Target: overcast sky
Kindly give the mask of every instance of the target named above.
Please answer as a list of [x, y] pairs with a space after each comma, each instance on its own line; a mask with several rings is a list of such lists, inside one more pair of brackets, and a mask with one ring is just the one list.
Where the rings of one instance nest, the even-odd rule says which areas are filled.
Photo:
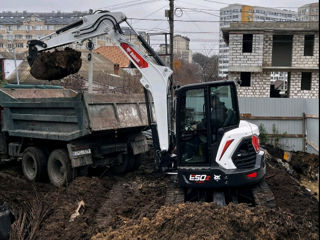
[[[225, 7], [229, 4], [235, 3], [268, 7], [272, 7], [297, 11], [298, 7], [316, 1], [314, 0], [241, 0], [237, 1], [231, 0], [175, 0], [175, 8], [184, 8], [181, 17], [175, 16], [175, 20], [204, 20], [215, 21], [210, 23], [198, 22], [175, 22], [175, 33], [187, 36], [191, 39], [190, 46], [193, 52], [201, 52], [210, 55], [216, 53], [218, 49], [219, 29], [219, 9]], [[43, 12], [60, 11], [64, 12], [77, 11], [86, 11], [89, 9], [97, 10], [98, 9], [105, 9], [115, 11], [121, 11], [125, 13], [128, 18], [165, 19], [164, 14], [165, 9], [169, 8], [169, 0], [1, 0], [0, 11], [24, 11]], [[169, 27], [167, 21], [135, 20], [131, 20], [132, 26], [138, 30], [144, 30], [148, 32], [159, 32], [168, 31]], [[162, 41], [161, 37], [156, 36], [151, 38], [151, 43], [154, 48]], [[176, 13], [181, 16], [181, 10]]]

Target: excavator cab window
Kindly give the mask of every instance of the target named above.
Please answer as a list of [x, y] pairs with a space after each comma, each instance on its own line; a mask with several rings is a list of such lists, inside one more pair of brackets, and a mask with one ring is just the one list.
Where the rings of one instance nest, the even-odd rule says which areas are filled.
[[177, 139], [178, 161], [182, 165], [211, 165], [213, 159], [214, 159], [224, 132], [232, 129], [238, 127], [240, 119], [235, 83], [231, 82], [218, 82], [216, 83], [209, 83], [186, 86], [180, 88], [177, 92]]
[[198, 89], [193, 89], [186, 91], [182, 107], [180, 112], [181, 116], [180, 128], [181, 130], [181, 146], [183, 154], [182, 155], [182, 161], [186, 163], [195, 164], [202, 164], [208, 162], [208, 155], [206, 152], [208, 148], [207, 143], [207, 126], [206, 121], [205, 98], [205, 89], [202, 88]]

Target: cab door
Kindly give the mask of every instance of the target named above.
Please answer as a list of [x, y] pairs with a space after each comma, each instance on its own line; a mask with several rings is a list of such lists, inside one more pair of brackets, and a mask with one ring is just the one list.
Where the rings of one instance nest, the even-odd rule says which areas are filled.
[[208, 144], [208, 124], [207, 117], [208, 113], [207, 106], [208, 106], [207, 99], [207, 87], [201, 87], [182, 90], [179, 92], [177, 110], [177, 140], [178, 162], [182, 165], [209, 165]]

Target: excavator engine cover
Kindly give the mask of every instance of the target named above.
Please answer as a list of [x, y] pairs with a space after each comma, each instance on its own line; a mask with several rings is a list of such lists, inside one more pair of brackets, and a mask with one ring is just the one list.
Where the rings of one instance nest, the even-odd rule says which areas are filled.
[[47, 81], [55, 80], [59, 80], [71, 74], [77, 73], [81, 67], [82, 63], [81, 52], [75, 50], [70, 48], [66, 48], [63, 50], [56, 50], [52, 52], [41, 52], [37, 54], [32, 64], [30, 72], [33, 77], [40, 80], [49, 80]]

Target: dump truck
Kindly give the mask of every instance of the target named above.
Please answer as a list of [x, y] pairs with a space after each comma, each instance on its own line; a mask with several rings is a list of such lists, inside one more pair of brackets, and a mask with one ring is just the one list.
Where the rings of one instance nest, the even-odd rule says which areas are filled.
[[1, 120], [0, 149], [1, 161], [7, 161], [16, 160], [21, 161], [23, 173], [27, 179], [41, 181], [48, 176], [52, 184], [59, 186], [65, 185], [75, 177], [86, 175], [89, 167], [106, 166], [116, 173], [123, 173], [137, 168], [140, 163], [140, 155], [148, 151], [148, 146], [145, 136], [140, 132], [148, 126], [146, 105], [143, 99], [143, 95], [126, 95], [106, 94], [102, 95], [82, 93], [56, 86], [48, 85], [28, 85], [10, 85], [0, 89], [0, 106]]

